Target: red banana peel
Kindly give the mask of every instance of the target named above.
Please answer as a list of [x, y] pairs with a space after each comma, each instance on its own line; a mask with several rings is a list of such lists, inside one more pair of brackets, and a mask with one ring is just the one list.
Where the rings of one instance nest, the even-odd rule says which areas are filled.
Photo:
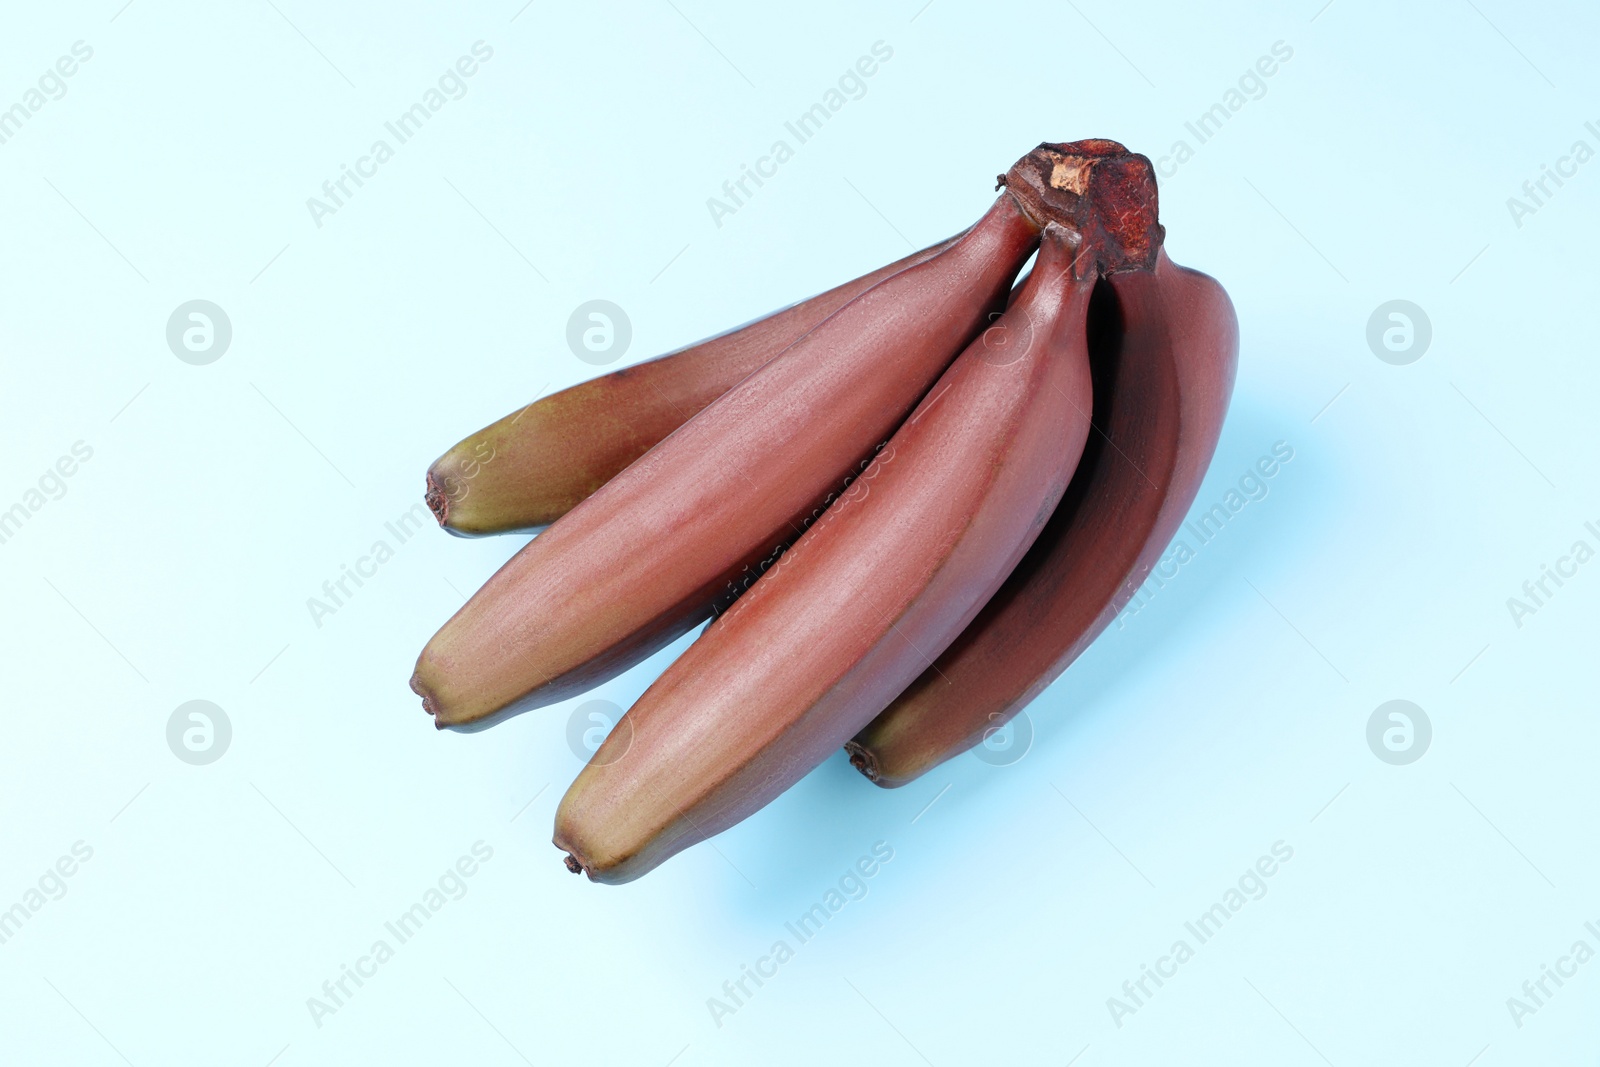
[[892, 275], [939, 252], [954, 241], [953, 237], [801, 302], [688, 347], [606, 374], [539, 399], [462, 440], [433, 463], [427, 474], [426, 501], [443, 528], [454, 534], [471, 537], [539, 529], [554, 522], [701, 410], [858, 295]]
[[1234, 381], [1238, 340], [1237, 323], [1229, 297], [1212, 277], [1173, 264], [1162, 250], [1153, 270], [1111, 274], [1116, 320], [1094, 360], [1094, 430], [1080, 468], [1044, 533], [997, 594], [944, 654], [847, 745], [853, 765], [883, 787], [901, 785], [981, 742], [1033, 699], [1079, 656], [1134, 595], [1170, 541], [1192, 503], [1216, 447]]
[[557, 812], [555, 838], [571, 869], [610, 884], [635, 879], [677, 852], [732, 825], [765, 805], [827, 757], [953, 640], [1004, 579], [1046, 522], [1076, 465], [1088, 428], [1091, 386], [1084, 326], [1094, 275], [1093, 257], [1076, 257], [1082, 238], [1062, 226], [1047, 227], [1038, 263], [1014, 305], [955, 361], [853, 486], [641, 696], [569, 790]]
[[1011, 195], [1002, 195], [981, 221], [942, 251], [870, 288], [713, 403], [534, 539], [493, 576], [432, 639], [419, 657], [412, 684], [439, 726], [478, 729], [506, 716], [579, 694], [644, 659], [704, 619], [729, 580], [799, 534], [802, 521], [892, 430], [1005, 297], [1012, 278], [1036, 245], [1039, 228]]

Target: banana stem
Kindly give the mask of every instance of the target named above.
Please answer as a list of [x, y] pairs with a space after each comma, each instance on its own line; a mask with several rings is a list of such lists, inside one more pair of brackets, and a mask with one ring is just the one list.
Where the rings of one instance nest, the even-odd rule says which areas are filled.
[[1041, 230], [1050, 222], [1057, 222], [1081, 233], [1100, 274], [1153, 270], [1165, 235], [1158, 219], [1157, 188], [1153, 166], [1147, 156], [1130, 152], [1118, 142], [1105, 139], [1087, 139], [1063, 144], [1042, 143], [997, 178], [997, 188], [1005, 188], [1028, 218]]

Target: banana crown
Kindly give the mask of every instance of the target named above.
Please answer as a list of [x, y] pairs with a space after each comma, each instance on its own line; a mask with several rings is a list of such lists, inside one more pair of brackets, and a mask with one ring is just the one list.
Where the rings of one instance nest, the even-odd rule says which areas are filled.
[[1156, 179], [1151, 160], [1109, 139], [1087, 139], [1061, 144], [1042, 143], [998, 177], [997, 186], [1007, 189], [1027, 217], [1041, 228], [1054, 221], [1082, 234], [1101, 274], [1153, 269], [1164, 237], [1164, 228], [1159, 224]]

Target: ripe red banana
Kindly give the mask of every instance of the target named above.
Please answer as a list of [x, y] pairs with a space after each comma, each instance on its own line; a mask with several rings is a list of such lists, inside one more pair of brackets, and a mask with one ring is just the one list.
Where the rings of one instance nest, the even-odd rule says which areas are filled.
[[420, 655], [412, 683], [439, 727], [478, 729], [506, 716], [573, 696], [634, 665], [705, 618], [728, 581], [794, 538], [842, 479], [872, 454], [1004, 298], [1013, 276], [1034, 247], [1046, 210], [1025, 214], [1026, 198], [1007, 191], [976, 225], [940, 252], [867, 290], [690, 420], [525, 546], [437, 633]]
[[1012, 307], [958, 357], [858, 480], [641, 697], [570, 788], [557, 811], [554, 839], [570, 869], [609, 884], [635, 879], [684, 848], [723, 830], [759, 809], [825, 759], [925, 668], [967, 624], [1026, 552], [1064, 491], [1084, 445], [1092, 402], [1085, 319], [1098, 264], [1079, 233], [1052, 223], [1044, 232], [1038, 263]]
[[427, 473], [426, 501], [443, 528], [462, 537], [535, 530], [554, 522], [703, 408], [865, 290], [905, 268], [931, 257], [957, 239], [950, 238], [849, 282], [737, 328], [676, 351], [579, 384], [536, 401], [462, 440], [434, 462]]
[[1094, 353], [1094, 432], [1066, 496], [1028, 555], [973, 622], [941, 657], [847, 745], [854, 766], [886, 788], [901, 785], [980, 742], [1030, 702], [1083, 651], [1132, 597], [1172, 538], [1191, 505], [1216, 446], [1234, 380], [1238, 337], [1234, 308], [1220, 285], [1209, 276], [1173, 264], [1162, 250], [1151, 269], [1109, 275], [1116, 305], [1107, 344]]

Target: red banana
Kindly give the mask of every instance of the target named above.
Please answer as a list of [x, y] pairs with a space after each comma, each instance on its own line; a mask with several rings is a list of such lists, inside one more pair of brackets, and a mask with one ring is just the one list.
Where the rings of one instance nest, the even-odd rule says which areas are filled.
[[703, 408], [865, 290], [905, 268], [929, 258], [957, 239], [951, 238], [813, 297], [698, 343], [579, 384], [536, 401], [462, 440], [434, 462], [427, 473], [426, 501], [443, 528], [459, 537], [534, 530], [554, 522]]
[[1137, 591], [1190, 508], [1216, 446], [1234, 380], [1238, 339], [1236, 316], [1227, 295], [1212, 277], [1173, 264], [1162, 250], [1153, 269], [1111, 274], [1115, 317], [1106, 346], [1093, 352], [1095, 430], [1066, 496], [1028, 555], [972, 623], [941, 657], [847, 745], [854, 766], [885, 787], [899, 786], [982, 741], [1031, 701], [1091, 643]]
[[[959, 634], [1027, 550], [1056, 506], [1083, 449], [1092, 400], [1084, 320], [1095, 278], [1095, 256], [1080, 255], [1081, 235], [1054, 223], [1045, 230], [1038, 263], [1013, 306], [958, 357], [858, 480], [640, 698], [565, 795], [556, 817], [554, 843], [568, 852], [567, 865], [596, 881], [615, 883], [636, 879], [677, 852], [746, 818], [806, 774], [871, 718]], [[799, 401], [812, 421], [822, 409]]]
[[942, 251], [867, 290], [694, 417], [525, 546], [428, 642], [411, 682], [439, 727], [478, 729], [513, 713], [556, 702], [584, 691], [642, 660], [705, 618], [718, 594], [743, 567], [753, 566], [802, 532], [802, 521], [882, 442], [1004, 298], [1012, 278], [1037, 243], [1040, 225], [1009, 191], [968, 231]]

